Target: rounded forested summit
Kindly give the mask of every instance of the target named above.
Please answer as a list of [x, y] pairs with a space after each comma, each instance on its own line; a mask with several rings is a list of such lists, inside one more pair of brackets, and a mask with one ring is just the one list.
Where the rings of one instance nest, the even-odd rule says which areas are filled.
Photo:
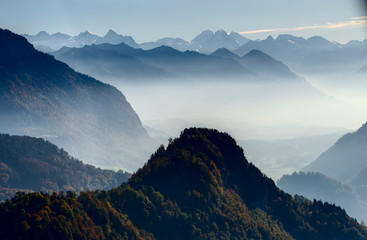
[[312, 239], [361, 240], [367, 238], [367, 230], [347, 215], [343, 209], [327, 203], [296, 200], [292, 196], [281, 191], [275, 186], [274, 182], [263, 174], [252, 164], [247, 161], [242, 150], [229, 135], [212, 129], [192, 128], [184, 130], [179, 138], [171, 140], [166, 149], [162, 145], [151, 157], [144, 167], [137, 171], [127, 183], [108, 191], [82, 192], [78, 197], [71, 193], [58, 195], [36, 194], [18, 195], [13, 199], [0, 205], [0, 238], [5, 239], [13, 239], [28, 235], [29, 239], [46, 237], [52, 239], [159, 239], [163, 240], [176, 239], [180, 240], [195, 239], [295, 239], [307, 240]]

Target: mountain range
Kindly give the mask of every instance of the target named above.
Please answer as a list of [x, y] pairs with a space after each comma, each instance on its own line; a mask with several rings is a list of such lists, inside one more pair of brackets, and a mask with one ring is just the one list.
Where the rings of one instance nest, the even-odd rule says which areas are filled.
[[138, 48], [138, 45], [131, 36], [125, 36], [118, 34], [112, 30], [109, 30], [104, 36], [100, 36], [96, 34], [92, 33], [88, 31], [82, 32], [76, 36], [71, 36], [67, 34], [60, 33], [50, 34], [44, 31], [39, 32], [37, 35], [31, 35], [25, 34], [23, 35], [35, 48], [46, 52], [50, 52], [58, 50], [64, 46], [69, 47], [82, 47], [86, 45], [107, 43], [118, 44], [123, 42], [133, 47]]
[[303, 171], [313, 171], [322, 173], [343, 183], [351, 185], [362, 199], [366, 199], [367, 195], [367, 165], [366, 161], [367, 151], [367, 122], [355, 132], [347, 134], [340, 138], [336, 143], [323, 153], [314, 161], [304, 168]]
[[130, 178], [128, 182], [108, 191], [81, 192], [78, 196], [71, 192], [56, 194], [33, 193], [27, 194], [18, 193], [12, 200], [0, 204], [0, 239], [17, 239], [21, 238], [38, 239], [179, 239], [299, 239], [346, 239], [351, 240], [367, 238], [367, 230], [337, 206], [317, 201], [309, 201], [301, 197], [294, 198], [278, 189], [272, 180], [268, 178], [253, 165], [246, 160], [243, 151], [229, 135], [215, 130], [191, 128], [183, 131], [179, 138], [172, 140], [166, 148], [162, 146], [152, 155], [149, 161]]
[[118, 34], [112, 30], [109, 30], [103, 37], [88, 31], [82, 32], [76, 36], [72, 36], [61, 33], [49, 34], [44, 31], [42, 31], [35, 35], [24, 34], [23, 36], [38, 49], [47, 52], [52, 52], [58, 50], [63, 47], [76, 47], [78, 48], [87, 45], [107, 43], [114, 44], [124, 43], [134, 48], [140, 48], [147, 50], [163, 46], [169, 46], [180, 51], [187, 51], [185, 50], [198, 51], [204, 53], [210, 53], [218, 49], [224, 47], [233, 50], [237, 49], [249, 40], [246, 38], [235, 32], [227, 33], [223, 30], [219, 30], [214, 33], [210, 30], [206, 30], [201, 33], [190, 42], [184, 40], [180, 38], [173, 38], [167, 37], [154, 41], [137, 44], [133, 38], [129, 36], [125, 36]]
[[284, 191], [293, 195], [301, 195], [309, 199], [314, 199], [336, 204], [346, 210], [349, 216], [357, 218], [360, 221], [366, 222], [367, 205], [366, 196], [352, 185], [347, 183], [344, 183], [318, 172], [295, 172], [289, 175], [285, 175], [277, 181], [277, 186]]
[[367, 122], [355, 132], [346, 134], [340, 138], [337, 142], [324, 152], [312, 162], [303, 168], [301, 172], [283, 176], [277, 183], [280, 188], [292, 194], [299, 194], [311, 199], [318, 199], [338, 204], [344, 208], [354, 217], [366, 221], [367, 207], [367, 201], [365, 200], [367, 196], [367, 164], [366, 160], [367, 152]]
[[5, 134], [0, 134], [0, 202], [4, 201], [13, 197], [17, 191], [28, 192], [40, 192], [49, 193], [63, 191], [73, 191], [77, 192], [91, 190], [108, 190], [119, 185], [126, 180], [132, 175], [121, 170], [117, 172], [110, 170], [103, 170], [90, 165], [85, 164], [69, 155], [68, 153], [47, 141], [39, 138], [35, 138], [24, 136], [12, 136]]
[[87, 46], [80, 48], [63, 48], [56, 52], [52, 53], [57, 59], [66, 63], [77, 70], [90, 75], [106, 80], [114, 78], [120, 81], [129, 80], [141, 81], [145, 79], [149, 80], [160, 79], [195, 78], [233, 78], [235, 77], [244, 79], [253, 77], [255, 75], [235, 60], [202, 54], [197, 52], [189, 51], [182, 52], [167, 46], [162, 46], [149, 50], [135, 49], [123, 43], [117, 45], [107, 44]]
[[70, 66], [81, 72], [91, 75], [108, 82], [111, 78], [121, 82], [128, 80], [141, 81], [145, 80], [152, 81], [156, 79], [164, 80], [185, 79], [224, 79], [228, 80], [235, 79], [244, 82], [249, 82], [262, 79], [283, 81], [289, 79], [302, 81], [302, 78], [293, 73], [288, 67], [281, 62], [262, 52], [257, 50], [252, 51], [242, 57], [237, 56], [226, 49], [222, 48], [209, 55], [191, 51], [182, 52], [167, 46], [162, 46], [149, 50], [135, 49], [123, 43], [116, 45], [106, 44], [87, 46], [80, 48], [63, 48], [58, 51], [52, 53], [57, 59], [66, 63]]
[[[113, 168], [134, 171], [145, 161], [156, 144], [148, 135], [142, 125], [139, 118], [122, 93], [115, 88], [82, 74], [76, 72], [68, 66], [49, 55], [38, 51], [24, 38], [7, 30], [0, 30], [0, 114], [1, 118], [0, 127], [0, 132], [20, 135], [41, 136], [64, 148], [74, 156], [89, 163], [106, 168]], [[141, 146], [137, 152], [137, 145]]]
[[211, 54], [213, 56], [217, 56], [225, 58], [233, 59], [237, 61], [242, 65], [249, 69], [253, 72], [258, 76], [263, 78], [278, 79], [294, 79], [301, 78], [294, 73], [282, 62], [277, 60], [265, 53], [261, 51], [256, 49], [252, 50], [246, 54], [244, 56], [240, 57], [232, 52], [225, 48], [221, 48]]
[[365, 57], [367, 53], [367, 40], [361, 41], [354, 40], [344, 44], [327, 40], [319, 36], [315, 36], [307, 39], [290, 35], [281, 34], [275, 39], [270, 36], [264, 40], [258, 41], [248, 41], [233, 52], [239, 55], [243, 55], [255, 49], [262, 51], [283, 62], [296, 72], [312, 74], [330, 74], [330, 72], [353, 72], [360, 68], [365, 61]]
[[347, 73], [354, 72], [363, 67], [367, 50], [367, 40], [361, 41], [353, 40], [346, 43], [340, 43], [331, 41], [319, 36], [314, 36], [307, 39], [285, 34], [280, 34], [276, 39], [271, 36], [263, 40], [250, 40], [235, 32], [228, 33], [223, 30], [219, 30], [215, 32], [208, 30], [203, 31], [192, 40], [188, 41], [178, 38], [165, 37], [156, 41], [146, 42], [138, 44], [129, 36], [122, 36], [111, 30], [106, 35], [102, 37], [87, 31], [73, 37], [62, 33], [49, 34], [43, 31], [35, 35], [23, 35], [38, 49], [47, 52], [58, 50], [63, 47], [82, 47], [86, 45], [106, 43], [118, 44], [123, 42], [132, 47], [147, 50], [163, 46], [168, 46], [183, 52], [189, 50], [209, 54], [221, 48], [226, 48], [238, 55], [242, 56], [256, 49], [268, 54], [284, 63], [297, 72], [311, 74], [319, 73], [323, 74], [332, 71], [342, 72]]

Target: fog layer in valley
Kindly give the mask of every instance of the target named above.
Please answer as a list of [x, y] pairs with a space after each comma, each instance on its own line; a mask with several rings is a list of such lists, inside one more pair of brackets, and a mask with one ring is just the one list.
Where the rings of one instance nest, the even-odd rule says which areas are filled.
[[[276, 38], [269, 37], [263, 40], [255, 41], [247, 40], [236, 47], [229, 44], [235, 42], [234, 35], [219, 31], [214, 34], [209, 31], [205, 31], [192, 41], [211, 35], [200, 45], [215, 46], [209, 52], [197, 47], [194, 51], [186, 51], [164, 42], [151, 45], [152, 49], [148, 48], [137, 48], [128, 43], [91, 45], [80, 48], [64, 48], [52, 53], [58, 59], [65, 62], [75, 69], [118, 87], [124, 93], [151, 136], [161, 143], [167, 143], [168, 138], [177, 136], [185, 127], [198, 126], [213, 128], [228, 132], [238, 140], [248, 140], [243, 146], [250, 160], [261, 167], [263, 171], [274, 179], [278, 179], [284, 174], [299, 170], [325, 151], [343, 134], [356, 129], [366, 121], [367, 115], [363, 92], [366, 87], [363, 82], [366, 74], [366, 41], [351, 41], [347, 43], [338, 43], [316, 36], [307, 39], [290, 35], [280, 35]], [[313, 137], [317, 137], [319, 144], [313, 144]], [[304, 138], [304, 143], [300, 144], [299, 138]], [[262, 145], [262, 150], [255, 146]], [[223, 36], [218, 40], [217, 35]]]
[[[229, 133], [239, 140], [255, 139], [260, 140], [273, 140], [326, 135], [323, 147], [317, 146], [318, 150], [311, 153], [314, 148], [303, 149], [301, 144], [299, 155], [309, 154], [313, 158], [304, 159], [301, 165], [310, 162], [329, 147], [344, 133], [349, 129], [355, 129], [367, 119], [367, 112], [362, 104], [357, 104], [353, 101], [347, 101], [343, 96], [331, 91], [326, 92], [324, 88], [318, 88], [306, 83], [284, 83], [280, 82], [242, 83], [238, 81], [219, 81], [202, 80], [198, 81], [187, 81], [183, 83], [173, 83], [131, 84], [118, 84], [117, 86], [126, 96], [142, 120], [143, 124], [152, 137], [165, 144], [168, 138], [177, 136], [184, 127], [195, 126], [201, 126], [220, 129]], [[274, 159], [266, 158], [272, 163], [270, 168], [265, 167], [268, 163], [261, 162], [265, 158], [251, 159], [257, 165], [264, 166], [262, 170], [274, 178], [278, 178], [284, 173], [290, 173], [297, 169], [293, 167], [285, 167], [280, 163], [274, 163]], [[280, 148], [277, 152], [277, 156], [288, 154]], [[360, 91], [360, 88], [355, 88], [350, 91]], [[274, 170], [276, 164], [280, 169]]]

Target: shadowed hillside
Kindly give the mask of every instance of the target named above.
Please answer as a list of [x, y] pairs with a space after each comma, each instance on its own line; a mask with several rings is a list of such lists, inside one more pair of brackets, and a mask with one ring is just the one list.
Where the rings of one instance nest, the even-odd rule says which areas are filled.
[[[5, 30], [0, 30], [0, 116], [2, 120], [0, 124], [0, 132], [22, 135], [42, 136], [64, 148], [74, 156], [98, 166], [123, 169], [131, 171], [136, 170], [154, 148], [155, 143], [147, 134], [141, 123], [139, 118], [130, 105], [123, 94], [115, 88], [82, 74], [76, 72], [63, 63], [56, 60], [51, 56], [37, 51], [22, 37]], [[143, 147], [137, 151], [136, 145]]]
[[106, 190], [119, 185], [130, 177], [131, 174], [121, 171], [102, 170], [91, 165], [87, 165], [69, 155], [68, 153], [47, 141], [42, 139], [23, 136], [11, 136], [3, 134], [0, 137], [0, 201], [3, 201], [14, 196], [17, 191], [39, 191], [51, 193], [61, 191], [74, 191], [78, 192], [87, 190], [104, 189]]
[[128, 183], [112, 190], [81, 193], [78, 197], [71, 193], [57, 195], [33, 194], [18, 194], [15, 198], [0, 205], [0, 238], [5, 239], [23, 238], [32, 239], [39, 238], [58, 239], [221, 239], [363, 239], [367, 237], [366, 229], [347, 216], [344, 210], [334, 205], [320, 202], [298, 201], [278, 189], [272, 180], [263, 175], [257, 168], [246, 160], [243, 151], [229, 135], [215, 130], [193, 128], [184, 130], [180, 137], [170, 142], [166, 150], [162, 145], [152, 156], [146, 165], [131, 177]]

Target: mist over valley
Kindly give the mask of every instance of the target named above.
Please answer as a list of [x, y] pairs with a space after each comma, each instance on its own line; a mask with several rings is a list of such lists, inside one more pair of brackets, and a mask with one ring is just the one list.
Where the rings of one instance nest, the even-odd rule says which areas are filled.
[[366, 68], [367, 40], [355, 40], [341, 43], [318, 36], [302, 37], [286, 34], [256, 40], [245, 37], [244, 33], [206, 30], [189, 41], [177, 37], [165, 37], [158, 40], [139, 43], [133, 37], [110, 30], [103, 36], [86, 31], [74, 36], [62, 33], [49, 34], [45, 30], [35, 35], [26, 34], [20, 35], [0, 28], [0, 202], [0, 237], [6, 239], [38, 236], [45, 238], [72, 239], [238, 239], [366, 239], [367, 189], [367, 143]]

